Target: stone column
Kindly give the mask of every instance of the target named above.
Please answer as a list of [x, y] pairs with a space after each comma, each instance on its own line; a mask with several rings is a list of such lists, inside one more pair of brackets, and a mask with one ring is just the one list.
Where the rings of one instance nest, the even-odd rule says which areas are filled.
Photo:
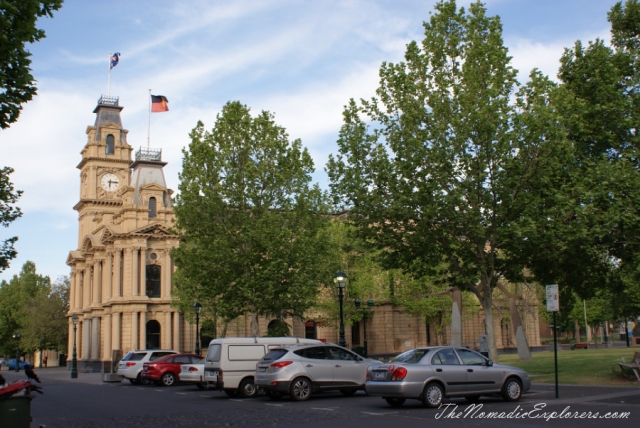
[[139, 349], [147, 349], [146, 342], [146, 321], [147, 323], [146, 316], [146, 312], [141, 312], [140, 315], [140, 327], [139, 325], [140, 332], [139, 330], [140, 336]]
[[91, 278], [90, 274], [91, 270], [90, 267], [86, 267], [83, 269], [82, 282], [82, 296], [83, 298], [82, 309], [87, 309], [90, 305], [90, 297], [91, 291], [90, 289], [91, 285]]
[[131, 296], [139, 296], [139, 287], [138, 283], [139, 277], [139, 256], [138, 258], [139, 253], [137, 248], [132, 249], [132, 254], [131, 258], [132, 262], [131, 288], [132, 289]]
[[76, 268], [75, 277], [75, 290], [76, 288], [75, 298], [74, 309], [77, 310], [82, 308], [82, 290], [83, 292], [82, 285], [83, 287], [82, 280], [82, 270], [78, 268]]
[[91, 320], [86, 318], [85, 318], [82, 323], [83, 342], [82, 347], [82, 359], [87, 361], [90, 357], [90, 344], [91, 324]]
[[93, 266], [92, 287], [92, 305], [97, 305], [101, 302], [100, 298], [101, 292], [100, 293], [102, 272], [101, 269], [101, 261], [95, 261]]
[[75, 309], [75, 296], [76, 292], [75, 287], [75, 273], [72, 269], [72, 271], [69, 278], [69, 310], [72, 311]]
[[123, 273], [122, 278], [123, 282], [122, 287], [122, 296], [131, 296], [131, 276], [129, 270], [129, 275], [127, 275], [127, 269], [131, 269], [132, 263], [132, 248], [127, 248], [123, 250], [124, 255], [123, 266]]
[[91, 328], [92, 326], [91, 335], [91, 360], [98, 360], [100, 357], [100, 317], [94, 317], [91, 322]]
[[108, 315], [104, 315], [104, 338], [103, 355], [102, 359], [105, 361], [111, 361], [112, 343], [112, 317], [109, 313]]
[[114, 253], [115, 261], [114, 259], [113, 280], [113, 285], [112, 296], [117, 297], [122, 297], [121, 280], [122, 258], [122, 252], [120, 249], [116, 249]]
[[139, 285], [140, 289], [139, 290], [139, 295], [144, 296], [146, 295], [146, 248], [141, 248], [140, 251], [139, 280], [140, 278]]
[[165, 326], [163, 329], [163, 339], [161, 345], [162, 349], [172, 349], [172, 313], [168, 311], [165, 315]]
[[102, 296], [102, 301], [105, 302], [111, 299], [112, 295], [112, 253], [107, 253], [106, 259], [104, 263], [103, 282], [104, 286]]
[[112, 314], [112, 321], [113, 325], [112, 334], [112, 349], [118, 349], [123, 350], [121, 339], [121, 327], [122, 313], [117, 312]]
[[181, 352], [180, 345], [180, 314], [176, 312], [175, 311], [173, 318], [174, 323], [173, 324], [173, 344], [172, 349]]
[[73, 323], [70, 317], [68, 319], [69, 332], [68, 337], [68, 344], [67, 361], [71, 361], [72, 359], [73, 348], [74, 342], [74, 328]]
[[171, 258], [169, 252], [169, 250], [165, 250], [165, 257], [164, 265], [162, 270], [163, 276], [162, 274], [161, 287], [161, 296], [164, 298], [170, 298], [171, 288], [172, 284], [171, 283]]
[[138, 335], [139, 330], [138, 317], [138, 312], [133, 312], [131, 315], [131, 344], [132, 350], [138, 350], [138, 342], [139, 344]]

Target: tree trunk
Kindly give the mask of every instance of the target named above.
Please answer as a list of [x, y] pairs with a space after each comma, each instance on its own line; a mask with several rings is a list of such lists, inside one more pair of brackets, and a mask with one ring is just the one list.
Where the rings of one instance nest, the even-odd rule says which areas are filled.
[[581, 342], [580, 330], [580, 326], [577, 320], [575, 320], [575, 322], [574, 326], [576, 342]]
[[251, 335], [255, 337], [259, 336], [259, 331], [258, 318], [257, 313], [253, 312], [251, 312]]
[[512, 328], [513, 328], [513, 333], [516, 339], [516, 343], [519, 357], [520, 361], [531, 361], [532, 358], [525, 332], [522, 326], [520, 315], [515, 302], [515, 298], [509, 298], [510, 311]]
[[483, 284], [482, 297], [482, 304], [484, 312], [485, 323], [485, 327], [487, 338], [487, 343], [489, 351], [489, 358], [494, 361], [498, 361], [497, 347], [495, 339], [494, 330], [492, 308], [492, 288], [487, 284]]
[[463, 339], [462, 324], [461, 314], [462, 308], [462, 295], [460, 290], [456, 288], [452, 293], [452, 297], [453, 303], [452, 303], [451, 326], [451, 346], [462, 346], [462, 337]]

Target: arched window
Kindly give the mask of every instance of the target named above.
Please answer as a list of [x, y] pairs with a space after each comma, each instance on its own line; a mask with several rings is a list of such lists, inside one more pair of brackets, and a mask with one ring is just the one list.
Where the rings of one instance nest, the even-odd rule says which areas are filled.
[[146, 322], [146, 349], [160, 349], [161, 345], [160, 341], [161, 333], [161, 328], [159, 322], [154, 320]]
[[146, 265], [146, 293], [147, 297], [154, 298], [161, 297], [161, 267], [157, 265]]
[[157, 217], [156, 216], [156, 198], [154, 197], [150, 197], [149, 200], [149, 218]]
[[114, 145], [115, 147], [114, 137], [112, 134], [108, 134], [106, 138], [106, 154], [114, 154]]

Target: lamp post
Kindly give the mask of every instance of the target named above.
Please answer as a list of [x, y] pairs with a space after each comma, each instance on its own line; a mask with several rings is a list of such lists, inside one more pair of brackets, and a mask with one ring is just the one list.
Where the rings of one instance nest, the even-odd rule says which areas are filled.
[[77, 372], [77, 362], [76, 343], [76, 339], [77, 333], [76, 335], [78, 321], [79, 321], [78, 317], [75, 313], [71, 318], [73, 325], [73, 332], [74, 336], [73, 341], [72, 364], [71, 373], [71, 378], [73, 379], [77, 378], [78, 373]]
[[368, 308], [364, 307], [360, 308], [362, 302], [357, 298], [354, 303], [356, 308], [363, 311], [363, 317], [364, 339], [364, 357], [368, 359], [368, 346], [367, 337], [366, 322], [369, 312], [374, 304], [374, 300], [368, 300], [367, 303]]
[[335, 274], [333, 278], [335, 286], [338, 290], [339, 296], [339, 312], [340, 318], [339, 341], [339, 345], [345, 347], [346, 347], [346, 342], [345, 337], [343, 315], [343, 310], [344, 288], [346, 287], [347, 279], [348, 279], [346, 274], [340, 271]]
[[197, 301], [196, 301], [193, 306], [194, 311], [196, 316], [196, 334], [195, 353], [199, 355], [200, 355], [199, 331], [199, 315], [202, 309], [202, 305]]
[[21, 336], [21, 334], [19, 330], [12, 336], [16, 341], [16, 363], [15, 372], [19, 372], [20, 353], [19, 348], [19, 343]]

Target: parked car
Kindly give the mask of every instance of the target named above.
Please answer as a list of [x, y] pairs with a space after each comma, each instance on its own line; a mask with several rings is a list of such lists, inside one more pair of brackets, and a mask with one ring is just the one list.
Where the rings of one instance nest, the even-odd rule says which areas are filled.
[[[10, 358], [8, 361], [7, 366], [8, 364], [8, 370], [15, 370], [16, 366], [16, 358]], [[20, 360], [18, 365], [20, 370], [23, 370], [26, 364], [30, 364], [22, 360]]]
[[137, 350], [128, 352], [118, 364], [118, 374], [129, 380], [132, 384], [147, 383], [151, 382], [142, 379], [141, 376], [142, 369], [145, 362], [153, 361], [171, 354], [178, 354], [178, 352], [173, 350]]
[[518, 401], [523, 393], [530, 389], [530, 380], [525, 371], [519, 368], [495, 363], [476, 352], [466, 348], [442, 346], [411, 349], [395, 357], [386, 364], [376, 364], [369, 367], [367, 373], [366, 392], [372, 396], [382, 396], [392, 407], [401, 407], [407, 399], [418, 399], [427, 407], [438, 408], [446, 397], [462, 396], [471, 401], [476, 401], [480, 396], [500, 394], [507, 401]]
[[270, 398], [277, 399], [288, 393], [295, 401], [303, 401], [309, 399], [312, 393], [327, 390], [340, 390], [345, 397], [352, 395], [365, 386], [367, 368], [370, 364], [379, 363], [379, 361], [362, 357], [347, 349], [334, 344], [321, 344], [319, 345], [298, 345], [273, 349], [259, 361], [256, 367], [255, 382], [258, 387], [264, 390]]
[[245, 398], [255, 397], [258, 391], [254, 383], [254, 379], [256, 368], [256, 363], [272, 349], [282, 346], [300, 344], [322, 344], [321, 340], [292, 337], [230, 337], [213, 339], [209, 345], [205, 361], [205, 380], [210, 389], [223, 390], [229, 396], [239, 395]]
[[198, 388], [202, 390], [206, 390], [210, 388], [209, 382], [204, 380], [204, 365], [205, 359], [201, 357], [199, 360], [194, 362], [190, 364], [185, 364], [181, 365], [180, 369], [179, 378], [180, 382], [189, 383], [194, 383]]
[[175, 384], [179, 379], [182, 364], [192, 364], [202, 358], [198, 355], [194, 354], [173, 354], [148, 362], [143, 363], [143, 369], [141, 373], [141, 379], [150, 380], [158, 385], [171, 386]]

